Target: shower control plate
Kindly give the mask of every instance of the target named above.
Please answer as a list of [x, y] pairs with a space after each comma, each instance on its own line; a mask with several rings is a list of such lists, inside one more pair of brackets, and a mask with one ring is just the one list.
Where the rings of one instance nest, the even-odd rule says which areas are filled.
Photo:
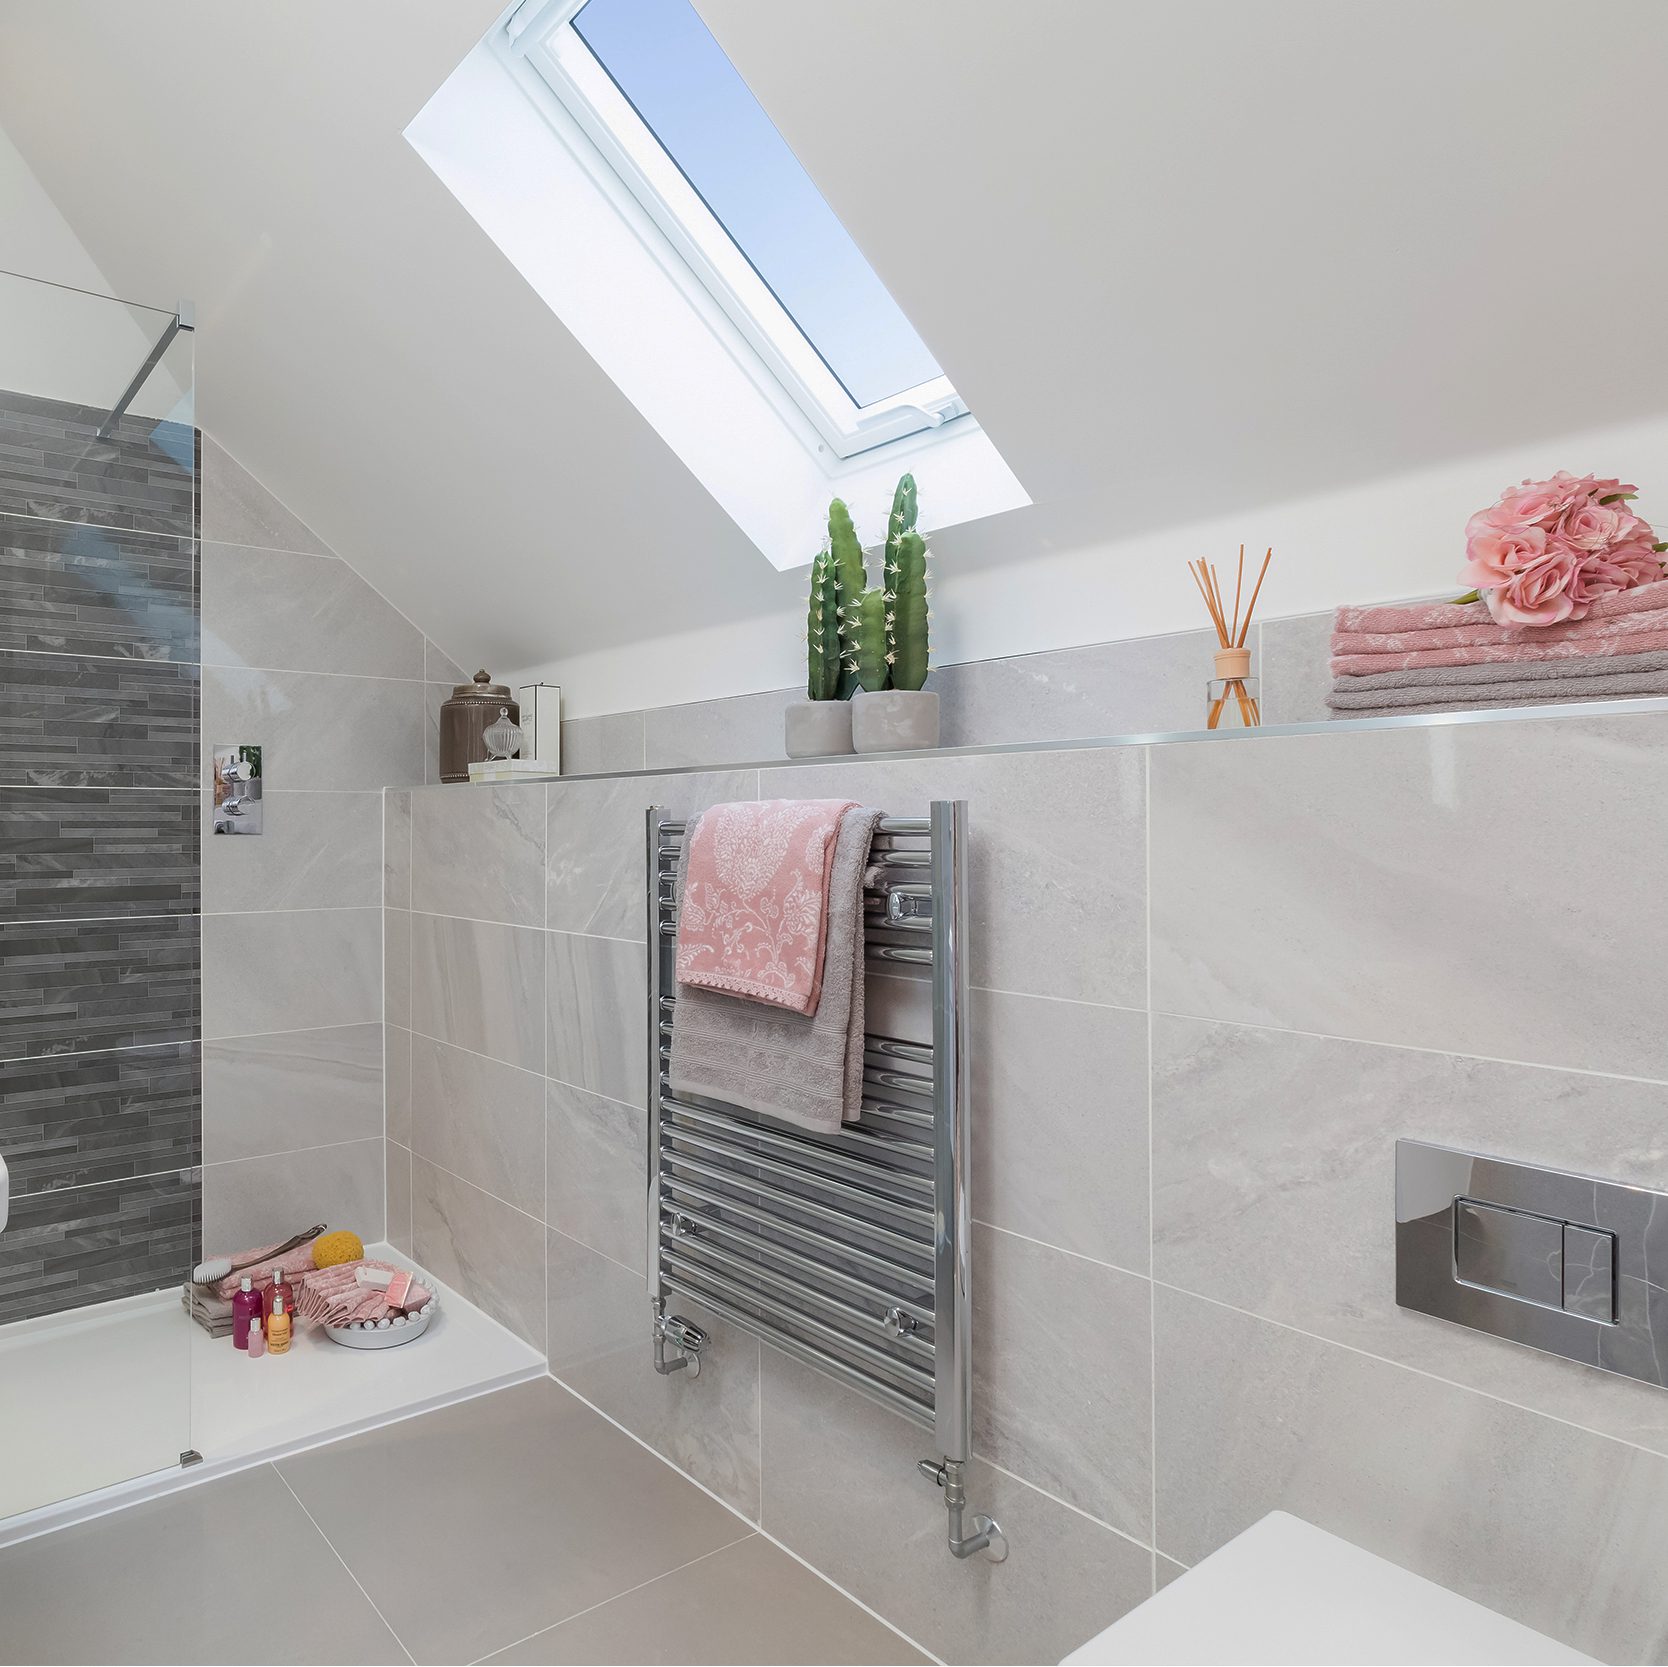
[[1402, 1139], [1396, 1145], [1396, 1294], [1398, 1305], [1642, 1381], [1668, 1386], [1668, 1193]]

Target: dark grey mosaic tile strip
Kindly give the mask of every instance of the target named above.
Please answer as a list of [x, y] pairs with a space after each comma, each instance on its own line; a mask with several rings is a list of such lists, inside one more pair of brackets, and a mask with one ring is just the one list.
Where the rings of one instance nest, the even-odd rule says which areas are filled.
[[90, 658], [0, 651], [0, 786], [14, 784], [121, 787], [191, 787], [197, 783], [198, 675], [196, 666], [169, 662]]
[[159, 660], [195, 661], [200, 658], [198, 616], [194, 595], [195, 544], [190, 538], [135, 533], [107, 527], [17, 516], [0, 516], [0, 648]]
[[0, 922], [46, 922], [198, 912], [200, 901], [201, 796], [184, 790], [13, 787], [0, 794]]
[[124, 417], [109, 440], [94, 439], [107, 413], [98, 409], [0, 391], [0, 510], [186, 537], [194, 535], [195, 432], [189, 425], [133, 416]]
[[199, 1044], [186, 1044], [0, 1062], [0, 1150], [8, 1165], [13, 1199], [196, 1166], [201, 1158], [201, 1069]]
[[152, 919], [0, 926], [0, 1060], [191, 1041], [200, 1035], [200, 920], [193, 915]]
[[[0, 1325], [180, 1284], [196, 1261], [200, 1216], [200, 1184], [189, 1171], [112, 1182], [71, 1191], [48, 1192], [13, 1201], [10, 1224], [0, 1239]], [[107, 1369], [119, 1373], [122, 1363], [114, 1360]]]

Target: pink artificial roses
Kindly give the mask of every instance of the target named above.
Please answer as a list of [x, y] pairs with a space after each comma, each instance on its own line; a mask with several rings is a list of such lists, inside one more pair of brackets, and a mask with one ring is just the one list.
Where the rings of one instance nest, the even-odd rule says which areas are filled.
[[1481, 592], [1495, 621], [1507, 626], [1544, 626], [1585, 617], [1594, 599], [1663, 578], [1662, 547], [1650, 526], [1626, 506], [1638, 489], [1617, 480], [1575, 477], [1562, 470], [1551, 479], [1509, 488], [1495, 505], [1472, 516], [1467, 525], [1467, 563], [1462, 577]]

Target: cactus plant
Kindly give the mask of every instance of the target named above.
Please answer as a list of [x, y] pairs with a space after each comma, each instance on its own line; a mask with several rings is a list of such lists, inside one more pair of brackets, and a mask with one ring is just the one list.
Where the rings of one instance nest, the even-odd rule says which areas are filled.
[[888, 580], [892, 626], [892, 686], [898, 690], [920, 691], [928, 676], [930, 652], [926, 579], [926, 545], [922, 535], [911, 529], [900, 538], [896, 562], [889, 563]]
[[807, 697], [814, 701], [838, 700], [843, 673], [839, 603], [834, 556], [826, 546], [812, 561], [807, 630]]
[[852, 612], [868, 583], [862, 548], [847, 507], [842, 500], [835, 498], [830, 503], [827, 523], [829, 546], [832, 558], [836, 599], [840, 610], [843, 642], [843, 669], [835, 698], [848, 699], [857, 686], [853, 632], [855, 620]]
[[889, 687], [891, 653], [888, 644], [888, 608], [885, 593], [878, 589], [867, 589], [846, 611], [848, 640], [847, 667], [854, 674], [856, 687], [876, 693]]

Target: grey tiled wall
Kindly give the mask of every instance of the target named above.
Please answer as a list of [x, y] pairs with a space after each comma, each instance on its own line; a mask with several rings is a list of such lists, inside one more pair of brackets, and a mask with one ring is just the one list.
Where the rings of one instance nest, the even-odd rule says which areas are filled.
[[[1668, 1610], [1656, 1549], [1668, 1527], [1668, 1394], [1397, 1309], [1392, 1282], [1393, 1141], [1408, 1135], [1668, 1188], [1668, 1059], [1652, 991], [1668, 940], [1668, 904], [1653, 886], [1668, 781], [1668, 718], [1639, 714], [1192, 744], [826, 764], [390, 795], [390, 941], [406, 947], [400, 1072], [390, 1072], [390, 1208], [417, 1253], [547, 1349], [554, 1374], [944, 1660], [1054, 1660], [1268, 1510], [1284, 1508], [1605, 1660], [1668, 1660]], [[699, 1380], [659, 1379], [645, 1358], [641, 813], [654, 800], [682, 808], [755, 794], [853, 797], [908, 814], [936, 796], [970, 801], [975, 1310], [975, 1504], [1002, 1518], [1013, 1548], [1007, 1563], [959, 1565], [944, 1552], [942, 1502], [914, 1473], [918, 1431], [719, 1323]], [[870, 1003], [903, 1035], [928, 1022], [919, 980], [870, 976]], [[1599, 842], [1607, 878], [1570, 858]]]
[[102, 411], [0, 394], [0, 1149], [10, 1166], [13, 1216], [0, 1245], [0, 1324], [148, 1290], [181, 1277], [193, 1259], [198, 1202], [199, 1024], [195, 434], [177, 425], [127, 417], [106, 443], [94, 440]]

